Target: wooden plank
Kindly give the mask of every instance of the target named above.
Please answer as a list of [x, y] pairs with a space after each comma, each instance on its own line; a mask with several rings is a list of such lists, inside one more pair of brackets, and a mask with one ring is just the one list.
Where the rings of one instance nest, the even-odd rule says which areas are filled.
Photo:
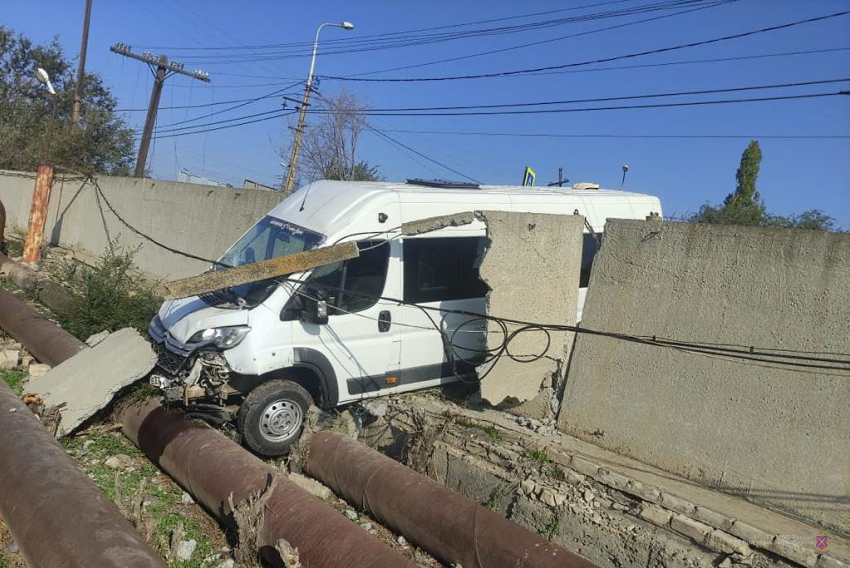
[[357, 257], [360, 255], [356, 242], [347, 242], [248, 264], [224, 270], [218, 270], [163, 284], [159, 287], [158, 292], [164, 299], [173, 299], [184, 298], [280, 276], [304, 271], [313, 268]]

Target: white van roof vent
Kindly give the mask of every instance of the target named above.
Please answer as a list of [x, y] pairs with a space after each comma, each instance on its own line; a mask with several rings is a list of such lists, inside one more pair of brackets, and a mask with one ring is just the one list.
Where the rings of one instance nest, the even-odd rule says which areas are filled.
[[582, 183], [577, 183], [573, 185], [573, 189], [580, 190], [596, 190], [600, 189], [600, 185], [597, 183], [580, 182]]
[[479, 184], [436, 179], [428, 180], [415, 178], [413, 179], [408, 179], [406, 183], [410, 185], [424, 186], [427, 187], [451, 189], [480, 189]]

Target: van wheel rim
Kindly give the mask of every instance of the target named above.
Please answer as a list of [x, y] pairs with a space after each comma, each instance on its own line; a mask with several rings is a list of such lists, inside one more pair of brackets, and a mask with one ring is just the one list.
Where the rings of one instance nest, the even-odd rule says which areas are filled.
[[292, 401], [283, 399], [270, 403], [263, 411], [260, 418], [260, 433], [265, 440], [272, 442], [281, 442], [287, 440], [295, 435], [301, 427], [303, 416], [300, 406]]

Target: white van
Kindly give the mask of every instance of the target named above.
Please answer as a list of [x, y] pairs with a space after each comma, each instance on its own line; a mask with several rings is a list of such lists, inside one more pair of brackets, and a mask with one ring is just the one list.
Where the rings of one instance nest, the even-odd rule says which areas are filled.
[[[184, 403], [189, 411], [213, 421], [235, 420], [242, 437], [255, 452], [269, 457], [283, 453], [299, 436], [306, 411], [312, 403], [327, 409], [366, 398], [437, 386], [474, 372], [474, 354], [484, 347], [483, 333], [458, 333], [449, 349], [445, 343], [455, 329], [472, 318], [452, 311], [484, 313], [487, 287], [479, 278], [478, 267], [487, 246], [483, 221], [402, 238], [400, 224], [430, 217], [472, 211], [512, 211], [585, 216], [591, 231], [586, 229], [580, 281], [586, 287], [592, 261], [607, 218], [641, 218], [662, 212], [658, 197], [603, 189], [589, 183], [567, 188], [486, 186], [414, 179], [405, 183], [318, 181], [298, 190], [247, 231], [220, 260], [223, 266], [235, 266], [347, 241], [357, 241], [361, 256], [299, 274], [164, 303], [148, 330], [160, 358], [151, 382], [163, 390], [168, 401]], [[418, 306], [434, 307], [444, 311], [425, 311]]]

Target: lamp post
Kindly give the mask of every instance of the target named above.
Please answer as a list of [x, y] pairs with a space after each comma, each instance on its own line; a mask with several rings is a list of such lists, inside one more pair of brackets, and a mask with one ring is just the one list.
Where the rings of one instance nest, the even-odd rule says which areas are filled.
[[44, 163], [40, 164], [37, 172], [26, 236], [24, 241], [23, 256], [24, 262], [33, 263], [39, 261], [41, 245], [43, 238], [51, 188], [53, 181], [53, 168], [50, 164], [50, 150], [56, 114], [56, 92], [45, 69], [38, 67], [35, 74], [38, 81], [45, 85], [51, 97], [52, 111], [44, 146]]
[[283, 189], [285, 194], [291, 193], [293, 188], [301, 141], [306, 120], [306, 114], [309, 103], [309, 99], [312, 88], [314, 70], [320, 32], [325, 27], [338, 27], [347, 30], [352, 30], [355, 26], [350, 22], [344, 21], [340, 23], [323, 23], [318, 27], [313, 45], [311, 62], [297, 126], [290, 160]]
[[35, 74], [38, 81], [46, 86], [47, 90], [51, 97], [51, 101], [52, 109], [45, 140], [43, 161], [48, 164], [50, 160], [50, 152], [55, 121], [57, 104], [56, 99], [56, 92], [50, 80], [49, 75], [45, 69], [38, 67]]

